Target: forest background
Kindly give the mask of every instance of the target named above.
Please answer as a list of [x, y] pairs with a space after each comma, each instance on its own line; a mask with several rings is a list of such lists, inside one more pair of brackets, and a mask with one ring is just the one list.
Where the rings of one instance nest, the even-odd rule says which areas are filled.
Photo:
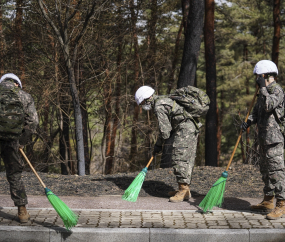
[[[18, 75], [22, 82], [24, 90], [33, 96], [39, 116], [40, 123], [36, 134], [24, 150], [38, 171], [66, 174], [74, 174], [115, 173], [141, 170], [150, 158], [158, 133], [157, 122], [152, 112], [143, 111], [134, 101], [134, 92], [142, 85], [151, 85], [159, 95], [166, 95], [177, 88], [183, 55], [188, 13], [191, 19], [194, 7], [206, 8], [204, 26], [201, 30], [199, 46], [196, 50], [198, 60], [195, 66], [194, 85], [209, 93], [215, 93], [211, 97], [215, 104], [212, 114], [202, 118], [203, 126], [200, 131], [197, 149], [196, 165], [226, 166], [236, 141], [241, 123], [245, 116], [255, 91], [255, 80], [253, 69], [258, 60], [269, 59], [276, 63], [279, 71], [278, 82], [284, 87], [285, 44], [283, 36], [284, 11], [285, 3], [279, 0], [232, 0], [228, 1], [198, 0], [123, 0], [119, 1], [63, 0], [48, 1], [38, 0], [0, 0], [0, 74], [11, 73]], [[241, 142], [234, 158], [235, 163], [258, 164], [258, 144], [256, 140], [257, 129], [252, 126], [242, 137]], [[152, 168], [171, 166], [165, 149], [163, 156], [158, 156], [152, 164]], [[213, 26], [214, 50], [210, 54], [205, 34], [206, 26]], [[211, 129], [206, 125], [210, 118], [216, 129]], [[212, 138], [206, 135], [207, 128], [214, 131]], [[211, 6], [212, 18], [208, 18], [207, 6]], [[207, 59], [214, 69], [212, 73], [207, 68]], [[213, 85], [208, 84], [207, 71]], [[209, 146], [214, 145], [214, 150], [207, 148], [207, 141]], [[6, 169], [1, 162], [0, 170]]]

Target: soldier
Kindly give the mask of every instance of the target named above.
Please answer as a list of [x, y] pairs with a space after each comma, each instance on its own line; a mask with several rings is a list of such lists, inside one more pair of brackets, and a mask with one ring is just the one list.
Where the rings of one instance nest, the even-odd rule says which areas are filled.
[[142, 86], [135, 92], [135, 99], [138, 105], [142, 105], [143, 110], [149, 110], [153, 109], [158, 120], [159, 130], [159, 136], [154, 147], [153, 155], [155, 155], [162, 151], [162, 147], [165, 139], [168, 139], [172, 134], [174, 137], [172, 155], [172, 159], [174, 171], [178, 183], [179, 189], [178, 191], [174, 191], [167, 193], [171, 196], [169, 202], [182, 202], [183, 200], [187, 200], [191, 197], [190, 188], [191, 178], [193, 170], [196, 154], [197, 140], [199, 131], [198, 128], [190, 118], [185, 116], [184, 108], [167, 96], [158, 96], [154, 94], [155, 90], [148, 86]]
[[8, 141], [0, 141], [0, 146], [1, 156], [4, 162], [5, 166], [7, 179], [10, 185], [10, 189], [11, 197], [14, 202], [15, 206], [18, 206], [18, 216], [21, 223], [25, 223], [29, 221], [30, 216], [26, 209], [25, 205], [28, 203], [24, 185], [21, 176], [23, 170], [24, 164], [20, 156], [18, 151], [20, 146], [22, 147], [27, 144], [31, 137], [31, 136], [35, 131], [38, 124], [38, 118], [33, 99], [31, 95], [22, 90], [22, 85], [20, 80], [15, 74], [9, 73], [2, 76], [0, 80], [0, 85], [8, 89], [11, 89], [15, 87], [21, 89], [18, 91], [18, 95], [23, 105], [25, 117], [24, 118], [24, 128], [21, 135], [19, 139]]
[[[266, 60], [262, 60], [257, 63], [254, 69], [253, 73], [257, 75], [256, 81], [259, 86], [259, 96], [252, 112], [247, 121], [242, 123], [242, 127], [244, 131], [252, 124], [257, 124], [258, 130], [258, 138], [260, 149], [260, 170], [264, 184], [264, 198], [262, 202], [256, 205], [251, 205], [251, 210], [271, 212], [265, 217], [268, 219], [277, 219], [282, 217], [285, 213], [285, 181], [283, 148], [284, 146], [284, 139], [277, 120], [284, 115], [284, 93], [281, 87], [276, 83], [275, 78], [278, 74], [277, 66], [272, 61]], [[275, 208], [273, 201], [274, 196], [277, 200]]]

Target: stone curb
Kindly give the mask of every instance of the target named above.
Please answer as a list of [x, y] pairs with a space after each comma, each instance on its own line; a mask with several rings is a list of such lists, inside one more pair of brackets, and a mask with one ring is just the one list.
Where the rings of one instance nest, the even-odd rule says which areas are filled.
[[135, 241], [144, 242], [171, 242], [175, 241], [184, 242], [188, 241], [203, 242], [219, 241], [228, 242], [266, 242], [270, 241], [279, 242], [284, 241], [285, 235], [285, 229], [200, 229], [193, 230], [191, 229], [174, 229], [152, 228], [73, 228], [71, 232], [68, 231], [63, 228], [27, 227], [21, 226], [0, 226], [0, 241], [11, 242], [64, 242], [62, 241], [71, 242], [75, 241], [78, 242], [89, 242], [93, 241], [100, 242], [131, 242]]

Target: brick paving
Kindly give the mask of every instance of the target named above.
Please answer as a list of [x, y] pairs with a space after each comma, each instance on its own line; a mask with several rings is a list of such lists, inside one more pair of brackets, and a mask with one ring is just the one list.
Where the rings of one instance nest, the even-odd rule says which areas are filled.
[[[285, 217], [278, 220], [269, 220], [265, 219], [266, 213], [252, 213], [249, 211], [240, 211], [218, 210], [203, 214], [194, 210], [179, 210], [175, 211], [159, 210], [126, 210], [88, 209], [77, 210], [77, 209], [72, 210], [80, 216], [76, 227], [89, 228], [162, 228], [185, 229], [281, 229], [285, 228]], [[21, 225], [17, 220], [17, 208], [0, 208], [0, 226], [33, 226], [56, 227], [63, 227], [63, 222], [53, 209], [39, 209], [33, 208], [28, 210], [31, 216], [30, 222]]]

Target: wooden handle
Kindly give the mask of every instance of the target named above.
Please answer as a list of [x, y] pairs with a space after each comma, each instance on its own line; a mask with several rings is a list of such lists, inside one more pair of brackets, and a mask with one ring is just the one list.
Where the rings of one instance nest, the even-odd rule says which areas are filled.
[[32, 165], [25, 154], [22, 148], [19, 148], [20, 151], [23, 156], [27, 162], [34, 173], [37, 177], [43, 187], [46, 188], [46, 186], [41, 179]]
[[148, 168], [152, 161], [154, 157], [152, 156], [149, 161], [147, 165], [145, 166]]
[[[227, 172], [229, 168], [233, 159], [235, 153], [238, 145], [240, 141], [242, 134], [243, 130], [242, 132], [242, 127], [241, 129], [236, 143], [232, 154], [226, 169]], [[257, 97], [258, 89], [259, 89], [258, 86], [256, 86], [256, 90], [252, 101], [248, 111], [247, 115], [245, 119], [245, 122], [247, 122], [249, 116], [252, 108], [255, 101], [256, 95]]]

